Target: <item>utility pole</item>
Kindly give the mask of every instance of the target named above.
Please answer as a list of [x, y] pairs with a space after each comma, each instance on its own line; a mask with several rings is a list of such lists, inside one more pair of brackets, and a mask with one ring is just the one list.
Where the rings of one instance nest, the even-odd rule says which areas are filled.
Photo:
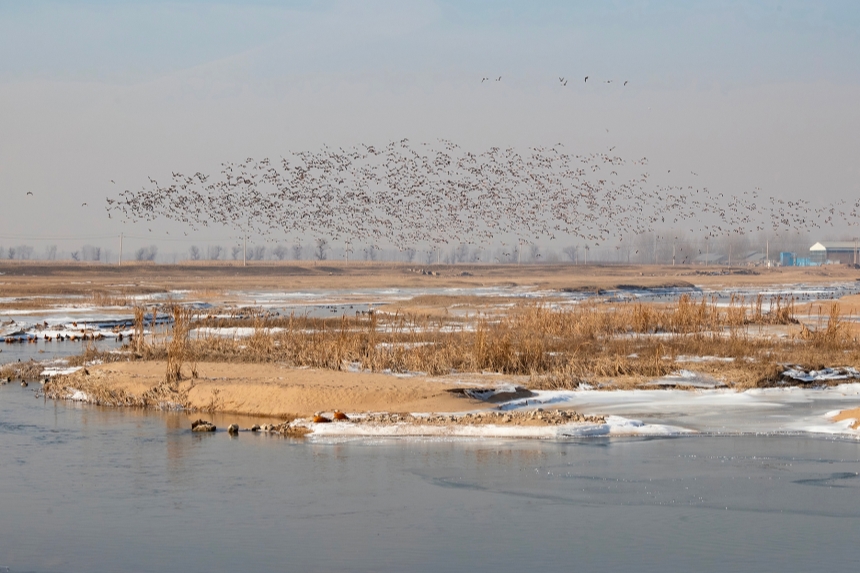
[[121, 232], [120, 239], [119, 258], [118, 262], [118, 266], [121, 266], [122, 262], [123, 239], [123, 234]]
[[246, 242], [247, 236], [243, 234], [243, 266], [246, 266]]
[[709, 249], [709, 237], [705, 237], [706, 245], [706, 263], [705, 261], [706, 266], [710, 266]]

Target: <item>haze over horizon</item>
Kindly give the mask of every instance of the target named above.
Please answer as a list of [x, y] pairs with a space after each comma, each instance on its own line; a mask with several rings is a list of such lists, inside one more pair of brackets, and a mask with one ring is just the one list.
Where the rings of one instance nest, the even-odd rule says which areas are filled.
[[[673, 184], [670, 173], [697, 173], [698, 182], [714, 193], [734, 194], [757, 188], [765, 195], [821, 204], [858, 197], [860, 130], [860, 7], [848, 1], [743, 3], [617, 2], [580, 6], [567, 2], [418, 1], [170, 2], [91, 1], [87, 2], [0, 2], [0, 103], [4, 110], [0, 140], [0, 184], [3, 212], [0, 245], [110, 243], [122, 232], [129, 237], [128, 249], [155, 243], [166, 250], [236, 240], [236, 231], [212, 227], [195, 232], [172, 222], [128, 223], [106, 216], [105, 199], [176, 171], [217, 173], [221, 163], [284, 155], [288, 152], [393, 141], [434, 142], [443, 137], [479, 151], [492, 146], [522, 148], [563, 143], [571, 153], [613, 152], [627, 158], [648, 157], [651, 170]], [[821, 238], [844, 236], [840, 228], [822, 229]]]

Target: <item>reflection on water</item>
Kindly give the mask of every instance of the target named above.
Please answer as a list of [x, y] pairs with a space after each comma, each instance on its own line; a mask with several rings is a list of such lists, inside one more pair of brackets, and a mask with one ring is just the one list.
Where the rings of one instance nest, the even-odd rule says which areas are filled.
[[22, 343], [10, 344], [4, 344], [0, 350], [0, 365], [15, 362], [25, 362], [32, 359], [40, 362], [60, 359], [83, 354], [87, 350], [87, 343], [93, 348], [103, 351], [118, 349], [122, 344], [114, 339], [107, 339], [98, 341], [85, 343], [79, 342], [56, 342], [48, 345], [42, 342], [35, 344]]
[[849, 568], [860, 556], [855, 537], [860, 508], [860, 446], [855, 442], [792, 436], [695, 437], [662, 439], [595, 439], [554, 442], [486, 440], [295, 440], [247, 434], [191, 434], [189, 416], [46, 403], [16, 385], [0, 387], [0, 565], [14, 571], [281, 571], [602, 570], [789, 571]]

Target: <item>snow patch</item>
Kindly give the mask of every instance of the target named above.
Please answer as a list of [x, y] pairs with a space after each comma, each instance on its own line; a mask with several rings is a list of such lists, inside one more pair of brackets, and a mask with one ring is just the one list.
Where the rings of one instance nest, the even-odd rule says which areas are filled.
[[510, 438], [555, 439], [637, 435], [658, 436], [668, 436], [692, 433], [693, 430], [676, 426], [650, 424], [617, 416], [610, 416], [605, 424], [593, 423], [576, 423], [548, 426], [515, 426], [490, 424], [482, 425], [462, 425], [454, 424], [442, 426], [400, 423], [396, 424], [337, 423], [321, 424], [308, 424], [312, 438], [340, 437], [344, 436], [359, 437], [450, 437], [473, 438]]
[[46, 376], [51, 377], [61, 375], [67, 375], [72, 374], [82, 369], [83, 368], [79, 366], [74, 367], [50, 367], [43, 369], [39, 376]]

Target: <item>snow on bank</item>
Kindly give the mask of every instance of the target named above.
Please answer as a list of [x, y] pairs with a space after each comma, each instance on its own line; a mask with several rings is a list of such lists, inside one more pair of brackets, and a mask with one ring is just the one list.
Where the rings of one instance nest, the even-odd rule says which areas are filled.
[[82, 391], [71, 388], [69, 390], [70, 394], [66, 399], [73, 401], [86, 402], [90, 402], [90, 397]]
[[820, 388], [794, 387], [755, 389], [740, 392], [723, 388], [689, 390], [661, 389], [603, 391], [587, 390], [563, 391], [535, 391], [534, 396], [510, 401], [499, 406], [501, 411], [526, 411], [549, 407], [574, 409], [581, 414], [606, 416], [606, 423], [574, 423], [542, 426], [497, 424], [473, 425], [460, 424], [434, 425], [417, 423], [371, 424], [356, 420], [351, 423], [309, 424], [313, 437], [391, 437], [395, 436], [558, 439], [607, 436], [668, 436], [700, 433], [715, 434], [822, 434], [860, 439], [860, 430], [851, 429], [852, 419], [836, 422], [831, 420], [839, 411], [860, 406], [860, 382]]
[[824, 368], [820, 370], [806, 370], [799, 367], [790, 368], [782, 372], [782, 377], [806, 383], [813, 382], [820, 382], [838, 380], [860, 379], [860, 371], [853, 367], [829, 368]]
[[240, 338], [248, 338], [259, 332], [269, 335], [285, 331], [279, 327], [268, 328], [240, 327], [199, 327], [201, 328], [192, 329], [189, 333], [190, 338], [205, 337]]
[[74, 373], [84, 368], [80, 366], [73, 367], [45, 367], [39, 376], [46, 376], [51, 377], [61, 375], [69, 375]]
[[587, 423], [575, 423], [560, 425], [537, 426], [488, 424], [482, 425], [428, 425], [401, 423], [393, 424], [367, 424], [359, 422], [345, 423], [310, 424], [311, 437], [440, 437], [556, 439], [609, 436], [671, 436], [691, 433], [692, 430], [676, 426], [649, 424], [617, 416], [609, 416], [605, 424]]

